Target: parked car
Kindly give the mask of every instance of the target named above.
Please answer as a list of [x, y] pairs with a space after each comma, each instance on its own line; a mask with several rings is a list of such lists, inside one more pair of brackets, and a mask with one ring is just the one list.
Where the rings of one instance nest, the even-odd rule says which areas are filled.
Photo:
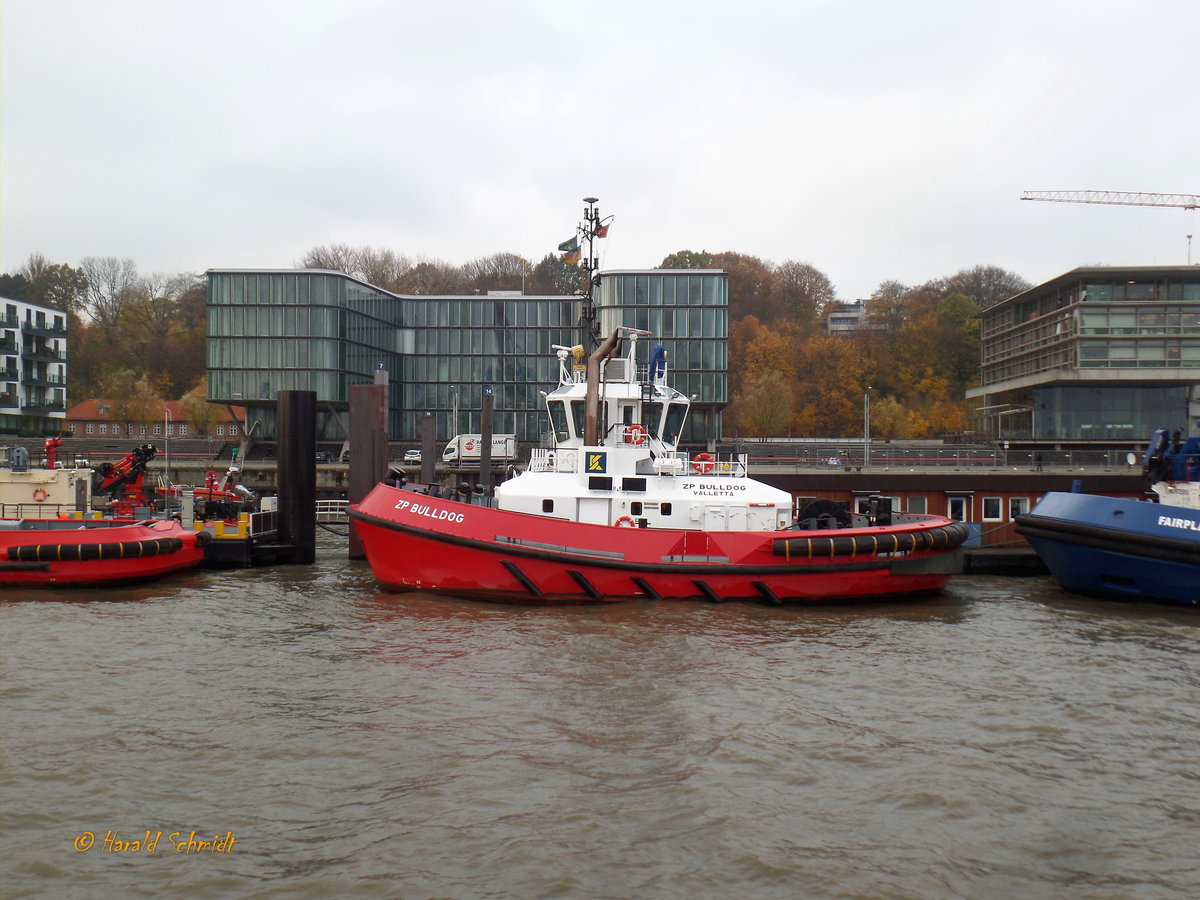
[[332, 457], [330, 453], [326, 451], [317, 451], [316, 456], [316, 463], [328, 463], [332, 461]]
[[422, 458], [421, 451], [420, 449], [410, 449], [405, 451], [403, 459], [404, 463], [420, 463]]

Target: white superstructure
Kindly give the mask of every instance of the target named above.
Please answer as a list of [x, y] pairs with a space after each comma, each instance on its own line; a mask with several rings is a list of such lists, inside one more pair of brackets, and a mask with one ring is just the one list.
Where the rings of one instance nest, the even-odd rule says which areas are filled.
[[[555, 447], [534, 449], [526, 471], [496, 488], [497, 505], [503, 509], [589, 523], [710, 531], [774, 531], [791, 526], [791, 495], [747, 477], [746, 456], [682, 452], [676, 448], [692, 401], [668, 384], [666, 353], [655, 346], [649, 365], [640, 371], [635, 360], [639, 337], [649, 333], [622, 327], [584, 365], [582, 347], [556, 347], [560, 372], [558, 388], [545, 396]], [[629, 340], [626, 356], [615, 355], [621, 338]]]

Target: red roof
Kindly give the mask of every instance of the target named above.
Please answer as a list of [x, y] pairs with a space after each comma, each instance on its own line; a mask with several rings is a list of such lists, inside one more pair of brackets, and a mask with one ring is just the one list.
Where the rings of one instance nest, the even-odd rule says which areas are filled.
[[[88, 399], [75, 404], [67, 413], [66, 421], [114, 421], [110, 413], [113, 401], [105, 399]], [[180, 407], [180, 401], [158, 401], [155, 405], [157, 409], [155, 418], [163, 418], [165, 412], [169, 412], [171, 421], [180, 422], [190, 421], [190, 416]], [[245, 422], [245, 408], [233, 407], [237, 417], [231, 416], [227, 407], [223, 404], [214, 404], [219, 412], [214, 424], [236, 421]]]

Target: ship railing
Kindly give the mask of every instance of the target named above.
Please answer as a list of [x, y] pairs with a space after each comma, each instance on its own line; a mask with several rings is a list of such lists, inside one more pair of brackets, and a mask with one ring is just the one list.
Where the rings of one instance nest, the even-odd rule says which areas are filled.
[[692, 453], [679, 451], [656, 456], [652, 464], [656, 473], [689, 476], [699, 475], [725, 477], [743, 478], [747, 476], [748, 468], [748, 460], [745, 453], [726, 454], [702, 452]]
[[533, 448], [527, 470], [533, 472], [574, 472], [578, 471], [579, 452], [578, 448]]

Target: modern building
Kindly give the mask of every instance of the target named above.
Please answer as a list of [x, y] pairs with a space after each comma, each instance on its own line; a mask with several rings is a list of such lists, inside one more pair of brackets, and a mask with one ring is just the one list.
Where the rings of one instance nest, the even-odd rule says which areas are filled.
[[59, 310], [33, 303], [0, 297], [3, 308], [3, 337], [0, 349], [4, 364], [0, 385], [0, 433], [27, 436], [52, 435], [62, 430], [66, 413], [66, 349], [67, 331], [65, 314]]
[[981, 386], [966, 393], [979, 403], [975, 416], [991, 439], [1122, 447], [1143, 445], [1156, 428], [1196, 430], [1200, 397], [1200, 266], [1080, 267], [986, 309], [981, 318]]
[[[348, 434], [345, 419], [350, 386], [373, 383], [380, 368], [389, 373], [389, 433], [393, 440], [417, 440], [419, 422], [432, 415], [439, 439], [479, 431], [484, 389], [490, 388], [494, 397], [493, 429], [530, 443], [541, 440], [548, 427], [540, 394], [557, 382], [557, 362], [552, 347], [588, 344], [581, 296], [530, 296], [508, 291], [466, 296], [397, 295], [334, 270], [210, 270], [208, 274], [208, 399], [248, 408], [247, 426], [256, 438], [273, 439], [275, 399], [280, 390], [311, 390], [317, 394], [319, 440], [338, 440]], [[697, 397], [687, 440], [700, 443], [720, 437], [721, 412], [727, 401], [727, 275], [715, 270], [642, 270], [601, 272], [594, 296], [598, 329], [603, 335], [622, 324], [652, 332], [647, 341], [665, 344], [677, 388]]]
[[851, 334], [867, 331], [879, 330], [883, 327], [870, 319], [868, 314], [867, 305], [864, 300], [859, 299], [851, 302], [833, 302], [828, 308], [822, 323], [825, 333], [830, 335]]

